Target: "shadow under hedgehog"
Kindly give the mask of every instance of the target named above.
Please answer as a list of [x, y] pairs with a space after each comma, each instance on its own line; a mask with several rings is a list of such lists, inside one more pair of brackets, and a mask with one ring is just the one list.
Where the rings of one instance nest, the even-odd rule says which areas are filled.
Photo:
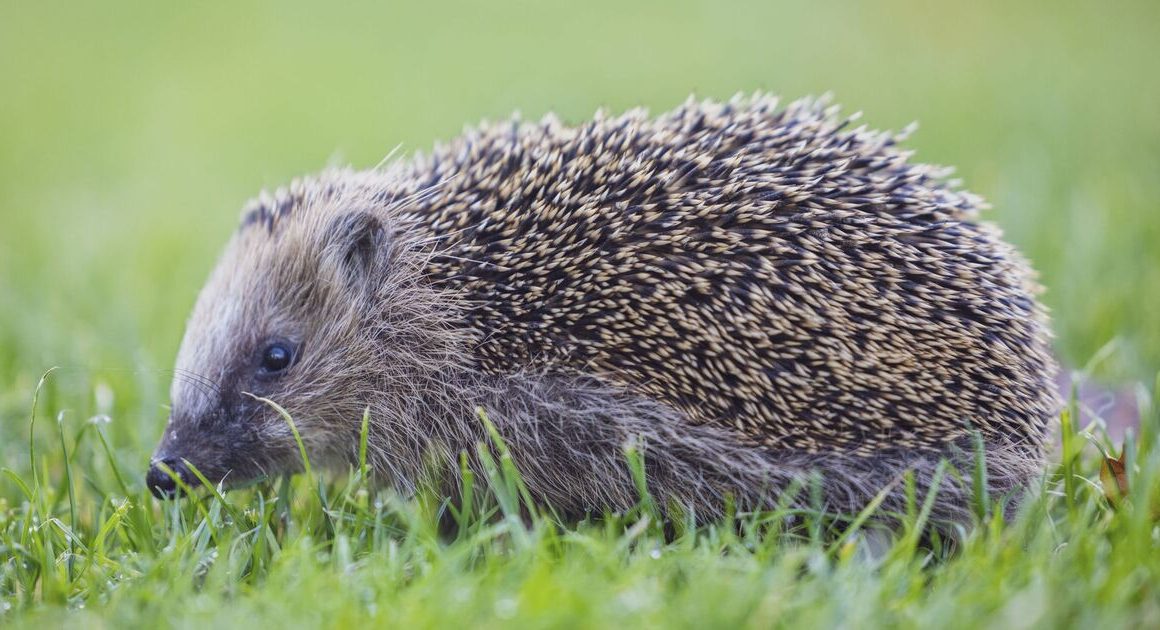
[[[368, 171], [331, 170], [252, 203], [195, 305], [178, 355], [170, 418], [146, 481], [159, 496], [175, 492], [161, 461], [192, 484], [187, 461], [215, 482], [235, 483], [300, 469], [300, 454], [288, 423], [259, 397], [274, 400], [291, 414], [312, 460], [340, 468], [357, 461], [363, 412], [370, 408], [368, 460], [377, 478], [408, 493], [435, 462], [453, 495], [461, 451], [478, 467], [476, 444], [488, 441], [480, 407], [502, 435], [533, 498], [569, 515], [629, 508], [640, 499], [624, 454], [628, 442], [642, 450], [650, 492], [661, 506], [679, 506], [706, 520], [722, 514], [728, 497], [745, 510], [765, 507], [820, 473], [823, 505], [834, 512], [856, 512], [892, 483], [882, 509], [904, 509], [903, 472], [913, 470], [920, 493], [929, 487], [940, 459], [970, 468], [978, 435], [986, 452], [990, 496], [1010, 496], [1042, 472], [1046, 430], [1059, 408], [1046, 319], [1028, 263], [992, 227], [975, 219], [981, 200], [947, 179], [948, 169], [910, 163], [897, 135], [853, 127], [824, 101], [802, 100], [780, 109], [774, 99], [760, 95], [720, 103], [693, 101], [653, 119], [641, 110], [566, 127], [556, 119], [484, 125], [431, 152]], [[970, 483], [947, 476], [935, 504], [936, 517], [957, 520], [969, 516]]]

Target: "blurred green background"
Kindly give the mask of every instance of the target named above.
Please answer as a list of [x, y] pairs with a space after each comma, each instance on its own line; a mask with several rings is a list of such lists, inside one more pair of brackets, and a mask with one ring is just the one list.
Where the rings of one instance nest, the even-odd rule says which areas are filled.
[[1114, 338], [1120, 340], [1100, 373], [1108, 379], [1152, 379], [1160, 364], [1160, 133], [1160, 2], [835, 2], [561, 2], [302, 3], [298, 2], [162, 3], [22, 3], [0, 0], [0, 464], [22, 457], [30, 395], [45, 368], [62, 365], [45, 394], [76, 418], [111, 411], [114, 438], [124, 458], [143, 461], [163, 423], [169, 369], [189, 307], [249, 196], [331, 163], [371, 167], [396, 146], [411, 152], [458, 133], [465, 124], [519, 110], [529, 118], [553, 109], [569, 120], [583, 120], [599, 107], [668, 109], [690, 94], [719, 98], [760, 89], [791, 98], [828, 92], [872, 126], [896, 128], [916, 119], [922, 126], [910, 142], [920, 160], [955, 165], [969, 188], [992, 201], [990, 215], [1041, 270], [1064, 358], [1079, 365]]

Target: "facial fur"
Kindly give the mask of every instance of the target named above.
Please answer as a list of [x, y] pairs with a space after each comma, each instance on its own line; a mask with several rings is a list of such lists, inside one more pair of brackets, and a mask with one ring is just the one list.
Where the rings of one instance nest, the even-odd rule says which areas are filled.
[[[289, 423], [267, 400], [277, 403], [292, 417], [314, 461], [322, 465], [346, 463], [354, 456], [362, 414], [390, 384], [393, 370], [403, 369], [412, 378], [438, 368], [428, 355], [439, 344], [415, 338], [409, 321], [419, 318], [438, 329], [438, 320], [422, 312], [423, 290], [415, 290], [413, 300], [397, 300], [396, 307], [384, 313], [376, 304], [383, 292], [413, 282], [411, 269], [393, 257], [395, 238], [374, 214], [357, 209], [368, 201], [354, 188], [334, 187], [321, 194], [281, 191], [285, 213], [296, 212], [296, 219], [245, 226], [232, 239], [195, 306], [180, 347], [171, 391], [172, 413], [154, 459], [177, 467], [188, 461], [209, 479], [236, 483], [261, 475], [298, 470], [301, 460]], [[293, 364], [278, 374], [263, 373], [262, 354], [273, 343], [293, 349]], [[390, 349], [392, 341], [405, 351], [392, 358]]]

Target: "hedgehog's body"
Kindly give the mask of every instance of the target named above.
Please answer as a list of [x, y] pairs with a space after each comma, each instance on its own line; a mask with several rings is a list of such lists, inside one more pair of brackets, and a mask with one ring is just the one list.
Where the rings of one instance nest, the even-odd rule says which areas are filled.
[[[849, 129], [815, 103], [802, 102], [780, 111], [764, 98], [723, 105], [693, 103], [653, 121], [639, 112], [567, 129], [550, 118], [537, 125], [494, 126], [469, 134], [431, 155], [375, 172], [330, 172], [263, 201], [250, 211], [192, 318], [178, 367], [207, 377], [222, 390], [266, 394], [293, 412], [316, 454], [349, 462], [364, 406], [373, 412], [372, 451], [378, 469], [408, 488], [429, 454], [448, 461], [483, 437], [472, 409], [482, 405], [510, 444], [532, 491], [564, 511], [624, 508], [636, 498], [621, 449], [631, 439], [643, 445], [652, 490], [664, 500], [713, 513], [729, 492], [750, 507], [777, 500], [779, 491], [815, 468], [826, 478], [826, 498], [835, 509], [855, 510], [909, 467], [925, 479], [941, 456], [964, 461], [959, 451], [977, 430], [991, 455], [991, 491], [1007, 491], [1037, 473], [1046, 426], [1056, 409], [1046, 328], [1026, 263], [989, 228], [974, 221], [977, 199], [946, 184], [940, 170], [908, 163], [890, 135]], [[245, 475], [293, 466], [280, 424], [266, 423], [238, 440], [264, 447], [247, 463], [207, 442], [179, 454], [198, 465], [198, 451], [219, 453], [203, 460], [212, 473]], [[178, 379], [174, 387], [174, 425], [186, 414], [194, 433], [265, 412], [248, 398], [199, 390]], [[297, 357], [284, 375], [250, 379], [244, 372], [274, 339], [284, 339]], [[957, 513], [963, 488], [951, 488], [940, 511]], [[159, 455], [173, 459], [179, 437], [167, 438]]]

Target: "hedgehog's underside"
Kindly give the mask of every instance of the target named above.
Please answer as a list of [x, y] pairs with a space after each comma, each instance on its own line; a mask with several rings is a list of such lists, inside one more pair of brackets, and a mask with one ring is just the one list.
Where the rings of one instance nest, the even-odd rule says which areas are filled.
[[942, 169], [908, 163], [893, 135], [852, 128], [816, 102], [798, 102], [781, 111], [766, 98], [721, 105], [694, 102], [654, 120], [639, 111], [569, 129], [550, 119], [534, 125], [514, 123], [476, 130], [431, 154], [372, 174], [333, 173], [253, 210], [246, 222], [273, 225], [305, 207], [358, 198], [391, 225], [400, 266], [446, 299], [439, 322], [463, 335], [464, 399], [484, 406], [518, 452], [536, 493], [554, 503], [577, 507], [622, 506], [635, 490], [621, 461], [624, 440], [644, 438], [650, 474], [668, 497], [708, 507], [728, 491], [770, 496], [814, 467], [828, 476], [827, 501], [854, 509], [909, 467], [928, 477], [940, 457], [966, 450], [977, 431], [991, 458], [991, 491], [1007, 491], [1035, 475], [1047, 425], [1057, 408], [1045, 320], [1027, 264], [988, 226], [975, 221], [979, 199], [948, 184]]

